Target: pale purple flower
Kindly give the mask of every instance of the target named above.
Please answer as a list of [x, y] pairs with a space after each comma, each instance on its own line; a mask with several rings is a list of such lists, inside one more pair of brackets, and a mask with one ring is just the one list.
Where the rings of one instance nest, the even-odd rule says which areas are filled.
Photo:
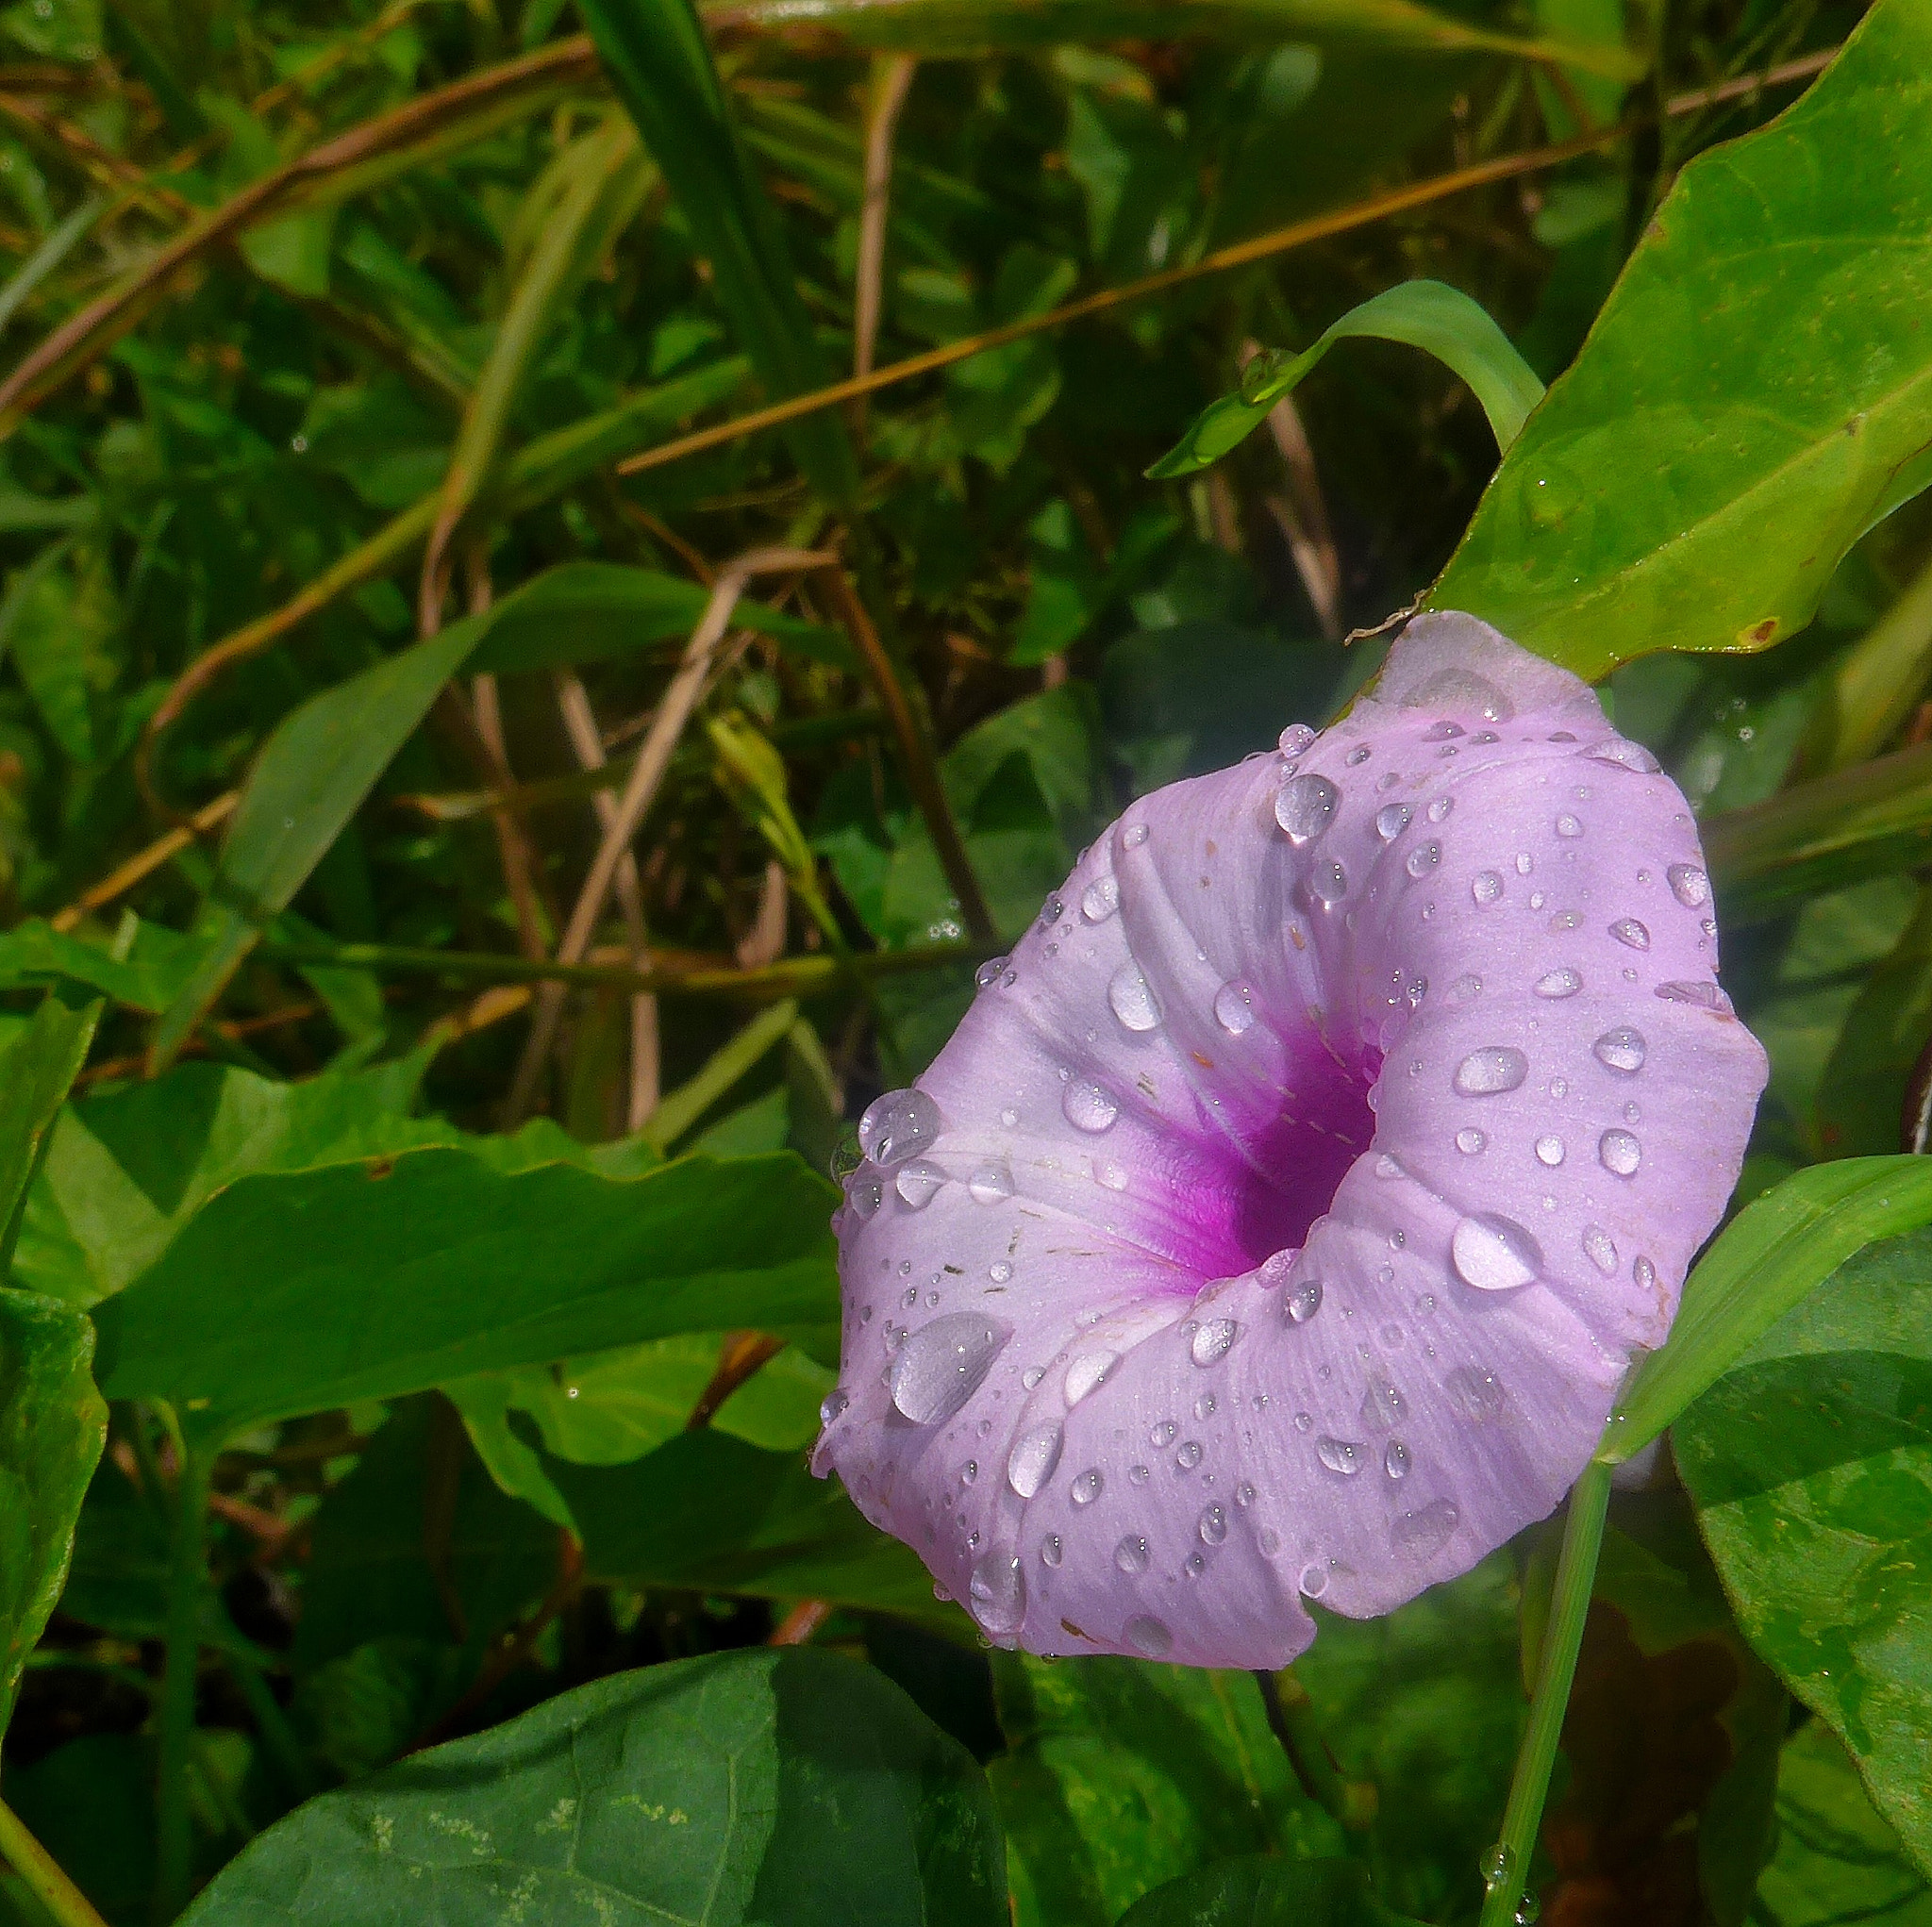
[[1587, 686], [1462, 614], [1412, 622], [1373, 692], [1326, 733], [1289, 729], [1277, 753], [1140, 799], [1086, 855], [1009, 958], [982, 970], [979, 998], [918, 1086], [873, 1105], [839, 1220], [844, 1302], [842, 1370], [813, 1467], [837, 1470], [866, 1517], [911, 1544], [993, 1640], [1045, 1653], [1131, 1653], [1207, 1666], [1280, 1667], [1314, 1636], [1303, 1599], [1366, 1618], [1462, 1570], [1557, 1503], [1591, 1454], [1633, 1355], [1668, 1333], [1686, 1269], [1732, 1190], [1767, 1065], [1717, 984], [1711, 895], [1688, 806], [1647, 751], [1613, 733]]

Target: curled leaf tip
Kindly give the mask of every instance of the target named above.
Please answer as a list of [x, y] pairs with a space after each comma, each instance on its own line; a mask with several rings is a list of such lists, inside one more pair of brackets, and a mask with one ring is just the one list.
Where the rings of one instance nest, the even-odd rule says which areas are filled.
[[1689, 807], [1649, 752], [1611, 731], [1588, 687], [1462, 613], [1414, 620], [1372, 694], [1330, 730], [1286, 729], [1274, 754], [1142, 797], [1093, 845], [1009, 957], [986, 966], [975, 1004], [920, 1083], [870, 1107], [839, 1217], [844, 1352], [814, 1468], [838, 1472], [867, 1517], [909, 1543], [992, 1640], [1045, 1653], [1122, 1653], [1216, 1667], [1279, 1668], [1314, 1636], [1306, 1601], [1370, 1617], [1463, 1570], [1555, 1505], [1590, 1457], [1631, 1359], [1669, 1332], [1685, 1270], [1730, 1194], [1767, 1067], [1718, 985], [1710, 892]]

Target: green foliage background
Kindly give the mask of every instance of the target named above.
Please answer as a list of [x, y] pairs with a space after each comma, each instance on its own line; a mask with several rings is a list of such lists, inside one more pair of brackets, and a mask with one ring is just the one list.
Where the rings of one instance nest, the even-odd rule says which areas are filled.
[[[1932, 14], [1917, 0], [18, 0], [0, 15], [0, 1911], [27, 1927], [146, 1922], [1018, 1922], [1023, 1927], [1525, 1919], [1795, 1927], [1931, 1920], [1932, 1353], [1924, 1052], [1932, 1020]], [[1692, 1278], [1677, 1335], [1636, 1377], [1603, 1461], [1670, 1440], [1610, 1505], [1587, 1617], [1557, 1578], [1557, 1520], [1378, 1623], [1337, 1621], [1278, 1679], [987, 1653], [963, 1613], [802, 1463], [838, 1360], [831, 1170], [848, 1120], [929, 1060], [993, 955], [1130, 797], [1331, 718], [1375, 671], [1385, 618], [1422, 604], [1470, 608], [1592, 679], [1698, 808], [1726, 931], [1728, 985], [1774, 1065], [1734, 1220]], [[1517, 1851], [1492, 1857], [1532, 1687], [1565, 1652], [1556, 1780]]]

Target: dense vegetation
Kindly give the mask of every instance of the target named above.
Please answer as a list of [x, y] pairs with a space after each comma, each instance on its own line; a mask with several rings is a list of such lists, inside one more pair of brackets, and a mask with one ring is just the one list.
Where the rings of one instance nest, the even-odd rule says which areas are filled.
[[[1924, 1058], [1932, 1020], [1932, 21], [1919, 1], [1453, 0], [17, 0], [0, 11], [0, 1490], [5, 1908], [56, 1923], [193, 1920], [1109, 1922], [1466, 1920], [1812, 1923], [1932, 1920], [1932, 1322]], [[830, 1171], [866, 1103], [917, 1074], [1078, 851], [1134, 796], [1334, 717], [1378, 665], [1385, 620], [1424, 599], [1474, 611], [1591, 679], [1700, 811], [1736, 1003], [1774, 1059], [1740, 1204], [1568, 1515], [1379, 1622], [1339, 1620], [1279, 1679], [988, 1652], [959, 1607], [802, 1464], [839, 1359]], [[1675, 1460], [1602, 1510], [1608, 1465], [1670, 1425]]]

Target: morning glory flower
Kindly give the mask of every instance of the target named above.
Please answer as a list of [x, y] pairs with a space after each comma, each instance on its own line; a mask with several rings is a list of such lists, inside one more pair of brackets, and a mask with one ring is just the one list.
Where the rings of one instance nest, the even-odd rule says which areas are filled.
[[1277, 753], [1142, 797], [1092, 846], [1009, 957], [984, 966], [976, 1002], [920, 1083], [871, 1105], [839, 1219], [844, 1354], [813, 1469], [837, 1471], [867, 1518], [909, 1543], [992, 1640], [1043, 1653], [1128, 1653], [1212, 1667], [1280, 1667], [1315, 1636], [1305, 1601], [1367, 1618], [1459, 1572], [1558, 1503], [1594, 1447], [1632, 1358], [1668, 1334], [1685, 1273], [1734, 1186], [1767, 1062], [1719, 987], [1711, 895], [1689, 806], [1649, 752], [1614, 733], [1588, 687], [1466, 615], [1435, 613], [1410, 623], [1374, 691], [1330, 730], [1287, 729]]

